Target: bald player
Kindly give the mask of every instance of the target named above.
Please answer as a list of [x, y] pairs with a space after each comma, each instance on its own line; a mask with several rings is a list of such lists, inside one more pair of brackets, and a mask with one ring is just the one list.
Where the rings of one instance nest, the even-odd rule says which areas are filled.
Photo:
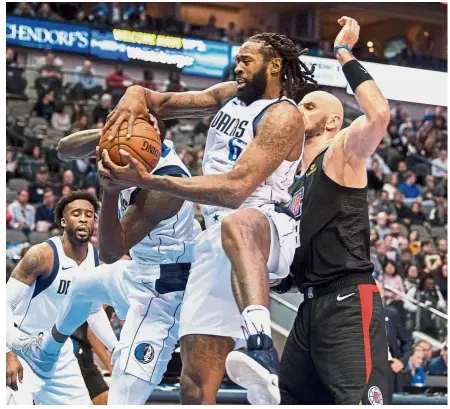
[[299, 222], [300, 247], [296, 251], [291, 270], [296, 284], [305, 296], [286, 344], [281, 362], [280, 385], [282, 404], [382, 404], [387, 397], [388, 356], [383, 307], [378, 289], [372, 277], [373, 265], [370, 260], [369, 243], [370, 234], [368, 212], [366, 159], [374, 152], [386, 131], [390, 116], [388, 103], [367, 71], [352, 55], [351, 50], [358, 39], [359, 27], [354, 19], [343, 17], [338, 21], [342, 28], [335, 41], [334, 52], [352, 89], [364, 113], [348, 127], [341, 130], [343, 122], [343, 106], [337, 98], [325, 92], [313, 92], [305, 96], [298, 106], [305, 120], [305, 144], [301, 169], [291, 189], [292, 199], [289, 207]]

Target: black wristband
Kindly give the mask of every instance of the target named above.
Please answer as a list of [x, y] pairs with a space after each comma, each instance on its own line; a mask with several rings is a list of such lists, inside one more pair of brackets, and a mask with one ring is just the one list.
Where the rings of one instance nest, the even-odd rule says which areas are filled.
[[355, 92], [356, 88], [362, 83], [368, 80], [374, 80], [371, 76], [363, 66], [355, 58], [343, 65], [343, 72], [353, 92]]

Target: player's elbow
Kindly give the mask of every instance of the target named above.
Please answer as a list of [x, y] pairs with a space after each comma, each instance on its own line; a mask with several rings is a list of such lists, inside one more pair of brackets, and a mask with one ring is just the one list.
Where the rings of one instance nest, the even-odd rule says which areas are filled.
[[375, 112], [372, 118], [372, 121], [377, 124], [380, 128], [386, 129], [388, 126], [390, 119], [390, 112], [388, 104], [387, 103], [380, 106], [378, 107]]
[[112, 264], [121, 259], [121, 258], [125, 253], [120, 252], [115, 249], [112, 249], [110, 245], [109, 245], [107, 249], [99, 243], [99, 258], [106, 264]]
[[70, 152], [69, 145], [65, 139], [64, 137], [63, 139], [59, 140], [57, 148], [58, 157], [61, 159], [66, 160], [70, 159]]

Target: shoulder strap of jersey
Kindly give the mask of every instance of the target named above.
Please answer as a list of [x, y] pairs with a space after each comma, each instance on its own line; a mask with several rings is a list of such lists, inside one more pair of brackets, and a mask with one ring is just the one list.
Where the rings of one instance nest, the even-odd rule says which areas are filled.
[[32, 297], [33, 298], [37, 296], [51, 285], [55, 279], [58, 273], [60, 267], [59, 256], [55, 241], [60, 239], [58, 235], [56, 238], [54, 238], [44, 241], [49, 244], [52, 249], [53, 255], [53, 263], [52, 270], [49, 276], [45, 278], [38, 277], [34, 290]]
[[259, 123], [262, 118], [268, 109], [270, 107], [281, 102], [288, 102], [292, 104], [296, 107], [298, 107], [297, 106], [294, 101], [285, 97], [281, 97], [266, 105], [254, 119], [253, 122], [253, 135], [256, 135], [256, 130]]

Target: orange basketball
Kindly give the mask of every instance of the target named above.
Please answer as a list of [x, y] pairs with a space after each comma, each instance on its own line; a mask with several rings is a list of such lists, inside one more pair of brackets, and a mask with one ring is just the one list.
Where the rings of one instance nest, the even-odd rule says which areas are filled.
[[109, 129], [102, 137], [100, 143], [100, 152], [106, 149], [112, 161], [117, 165], [122, 166], [127, 165], [122, 160], [119, 150], [121, 149], [127, 152], [146, 167], [151, 172], [156, 166], [160, 158], [162, 148], [161, 144], [161, 140], [153, 126], [148, 121], [139, 116], [135, 121], [133, 126], [131, 138], [126, 138], [128, 126], [127, 122], [122, 123], [117, 136], [109, 142], [108, 138], [110, 134]]

